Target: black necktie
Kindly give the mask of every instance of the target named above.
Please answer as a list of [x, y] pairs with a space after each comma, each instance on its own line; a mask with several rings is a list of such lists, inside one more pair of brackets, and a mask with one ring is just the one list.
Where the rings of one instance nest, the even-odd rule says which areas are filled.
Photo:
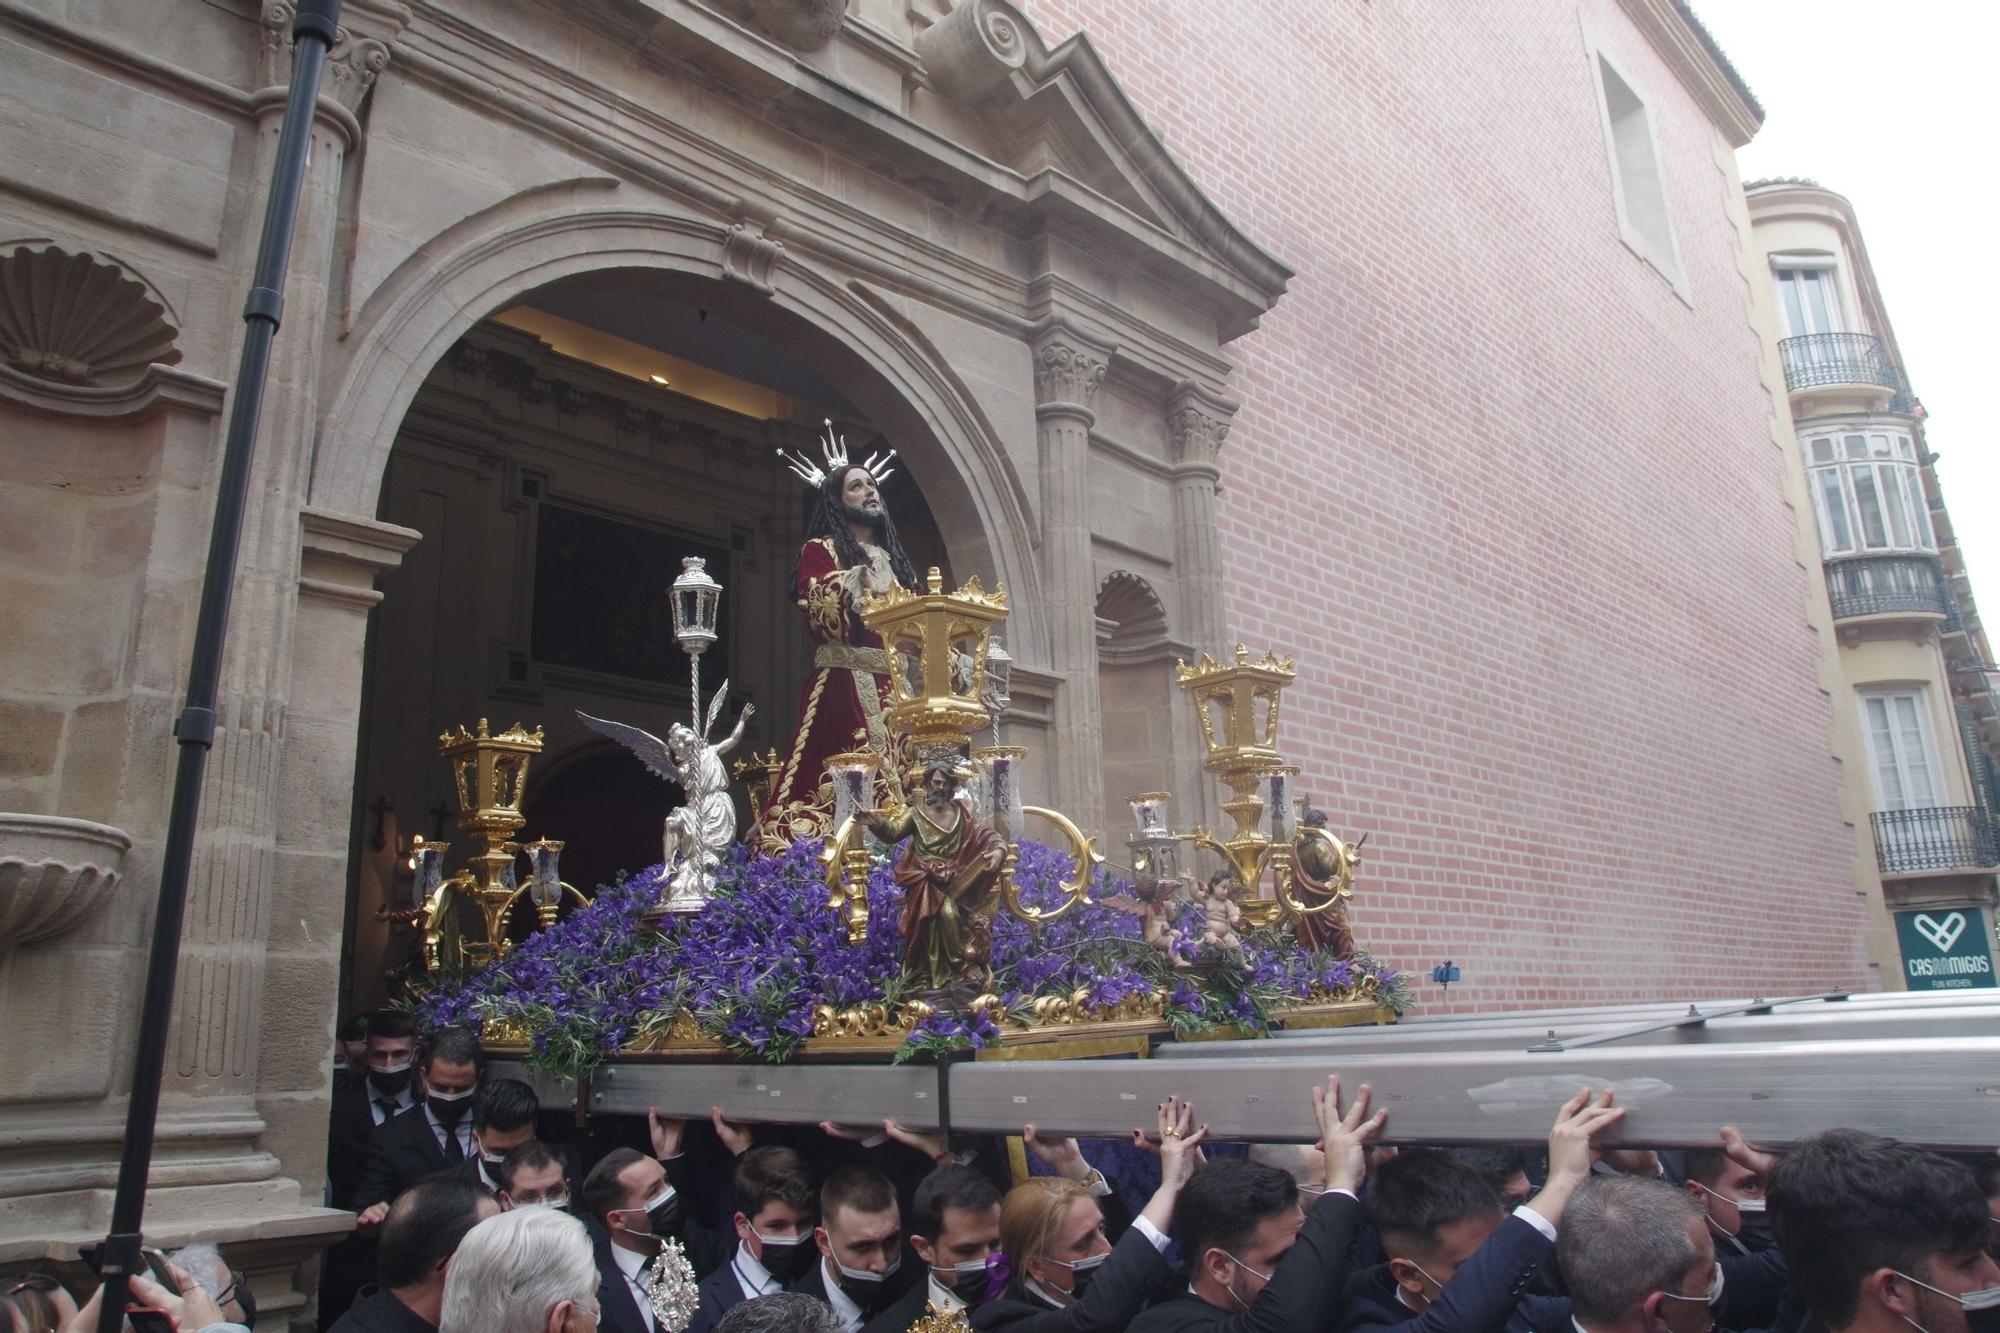
[[447, 1162], [456, 1163], [464, 1159], [465, 1154], [459, 1140], [455, 1124], [440, 1124], [443, 1132], [444, 1155]]
[[397, 1104], [394, 1098], [383, 1096], [375, 1099], [375, 1105], [381, 1110], [383, 1121], [393, 1117], [397, 1109]]

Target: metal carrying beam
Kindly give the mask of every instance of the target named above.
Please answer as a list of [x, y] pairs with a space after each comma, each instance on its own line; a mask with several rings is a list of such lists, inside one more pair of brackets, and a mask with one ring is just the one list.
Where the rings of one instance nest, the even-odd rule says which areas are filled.
[[[1349, 1090], [1368, 1082], [1389, 1114], [1387, 1140], [1405, 1143], [1532, 1143], [1544, 1140], [1558, 1108], [1579, 1087], [1611, 1088], [1631, 1111], [1613, 1142], [1628, 1146], [1685, 1147], [1713, 1144], [1718, 1126], [1732, 1123], [1754, 1141], [1783, 1143], [1829, 1128], [1851, 1126], [1938, 1148], [1992, 1148], [2000, 1138], [2000, 1035], [1601, 1047], [1531, 1055], [1517, 1051], [1343, 1051], [1337, 1056], [1291, 1053], [1210, 1059], [955, 1063], [941, 1068], [798, 1064], [771, 1066], [623, 1062], [594, 1075], [589, 1091], [593, 1111], [640, 1115], [655, 1104], [668, 1115], [705, 1116], [712, 1105], [750, 1122], [876, 1124], [889, 1117], [915, 1128], [1014, 1134], [1027, 1122], [1049, 1133], [1122, 1138], [1170, 1094], [1190, 1099], [1217, 1139], [1301, 1143], [1316, 1137], [1308, 1111], [1310, 1088], [1335, 1071]], [[551, 1103], [566, 1101], [544, 1082]]]
[[1161, 1045], [1155, 1057], [1174, 1061], [1311, 1056], [1333, 1062], [1394, 1052], [1513, 1051], [1531, 1054], [1623, 1043], [1708, 1045], [1749, 1042], [1787, 1042], [1823, 1039], [1894, 1039], [1904, 1037], [1974, 1037], [2000, 1033], [2000, 993], [1987, 992], [1995, 997], [1982, 1004], [1925, 1004], [1914, 994], [1906, 1004], [1801, 1003], [1755, 1011], [1723, 1007], [1690, 1015], [1685, 1008], [1667, 1016], [1646, 1015], [1637, 1022], [1618, 1021], [1626, 1016], [1571, 1023], [1514, 1023], [1453, 1027], [1414, 1024], [1283, 1033], [1284, 1040], [1176, 1043]]

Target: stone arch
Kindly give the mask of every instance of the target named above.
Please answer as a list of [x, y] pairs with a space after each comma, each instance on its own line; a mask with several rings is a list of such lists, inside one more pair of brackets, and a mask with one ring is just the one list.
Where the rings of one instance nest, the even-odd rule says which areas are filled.
[[[1020, 606], [1041, 601], [1027, 486], [1008, 460], [996, 430], [943, 359], [865, 287], [786, 255], [773, 264], [768, 283], [747, 281], [728, 251], [741, 248], [743, 227], [649, 209], [578, 207], [579, 188], [604, 183], [588, 180], [519, 197], [474, 216], [418, 249], [366, 300], [331, 367], [320, 413], [310, 492], [315, 507], [359, 515], [372, 515], [398, 426], [432, 366], [479, 320], [545, 284], [589, 272], [629, 267], [710, 281], [719, 298], [762, 307], [849, 357], [863, 374], [852, 394], [890, 434], [917, 475], [946, 539], [954, 569], [1004, 581]], [[1023, 617], [1009, 632], [1034, 657], [1042, 656], [1034, 617]]]

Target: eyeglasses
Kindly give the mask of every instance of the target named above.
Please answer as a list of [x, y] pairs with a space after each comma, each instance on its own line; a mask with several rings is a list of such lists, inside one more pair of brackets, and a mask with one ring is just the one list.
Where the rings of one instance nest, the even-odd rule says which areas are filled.
[[245, 1282], [243, 1275], [238, 1270], [230, 1270], [229, 1275], [229, 1285], [213, 1299], [218, 1307], [227, 1305], [237, 1296], [239, 1288], [243, 1286]]

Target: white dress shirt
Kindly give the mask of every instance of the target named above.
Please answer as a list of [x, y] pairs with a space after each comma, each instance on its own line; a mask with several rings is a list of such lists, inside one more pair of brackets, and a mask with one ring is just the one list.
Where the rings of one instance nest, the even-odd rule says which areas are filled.
[[650, 1333], [657, 1328], [657, 1322], [646, 1286], [646, 1281], [640, 1271], [649, 1256], [614, 1244], [610, 1248], [614, 1261], [622, 1274], [640, 1312], [642, 1320]]
[[929, 1305], [944, 1314], [950, 1314], [966, 1308], [967, 1303], [938, 1281], [935, 1272], [930, 1272], [928, 1279], [928, 1289], [927, 1294]]
[[751, 1254], [744, 1243], [740, 1243], [735, 1257], [732, 1261], [732, 1269], [743, 1296], [746, 1301], [783, 1290], [783, 1284], [773, 1277], [759, 1259]]

